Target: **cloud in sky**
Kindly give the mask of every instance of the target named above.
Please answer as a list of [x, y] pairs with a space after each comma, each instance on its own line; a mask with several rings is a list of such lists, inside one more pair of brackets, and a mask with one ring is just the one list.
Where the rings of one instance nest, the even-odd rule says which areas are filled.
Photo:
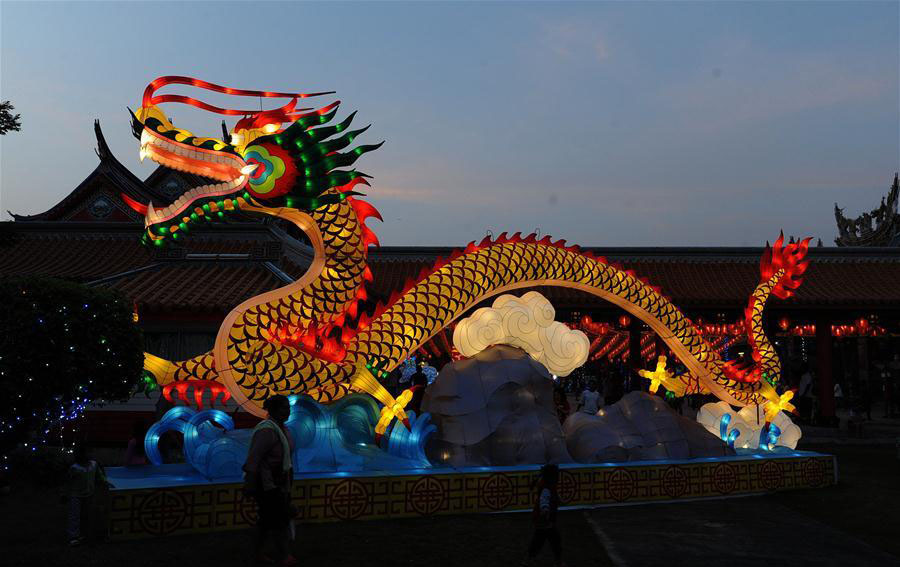
[[[341, 116], [358, 109], [358, 124], [373, 124], [362, 143], [388, 142], [358, 165], [375, 179], [367, 194], [387, 220], [377, 231], [383, 244], [460, 244], [492, 232], [540, 230], [584, 245], [757, 244], [784, 230], [820, 236], [828, 243], [834, 235], [833, 202], [853, 211], [873, 208], [887, 189], [900, 156], [900, 46], [895, 28], [900, 8], [896, 3], [488, 3], [233, 4], [4, 3], [0, 28], [1, 98], [12, 100], [23, 117], [23, 132], [4, 136], [0, 158], [0, 210], [35, 214], [55, 204], [97, 166], [91, 122], [98, 117], [115, 155], [142, 178], [154, 168], [138, 162], [125, 105], [135, 106], [146, 83], [160, 74], [187, 74], [241, 88], [337, 90], [343, 102]], [[176, 123], [200, 134], [218, 132], [221, 118], [170, 104]], [[276, 5], [281, 17], [266, 19], [265, 40], [247, 31], [247, 14], [269, 15]], [[135, 36], [135, 22], [159, 22], [152, 44]], [[209, 103], [224, 102], [206, 93]]]
[[658, 104], [680, 118], [682, 125], [716, 132], [729, 128], [738, 128], [757, 121], [777, 119], [800, 112], [822, 110], [842, 104], [864, 104], [880, 99], [889, 103], [896, 98], [896, 78], [876, 67], [872, 68], [832, 53], [791, 53], [773, 52], [764, 45], [754, 45], [749, 42], [731, 42], [733, 47], [716, 51], [710, 60], [700, 65], [682, 81], [667, 85], [658, 92]]
[[609, 58], [610, 54], [606, 41], [602, 36], [600, 31], [586, 23], [575, 20], [555, 21], [541, 21], [538, 42], [558, 58], [566, 59], [576, 57], [583, 57], [596, 62], [602, 62]]

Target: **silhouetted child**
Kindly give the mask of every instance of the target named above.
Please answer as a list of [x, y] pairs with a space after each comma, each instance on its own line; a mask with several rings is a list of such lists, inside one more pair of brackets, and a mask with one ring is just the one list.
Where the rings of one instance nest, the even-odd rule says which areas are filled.
[[107, 480], [102, 467], [95, 461], [89, 459], [86, 447], [78, 446], [75, 452], [75, 459], [68, 471], [63, 498], [68, 500], [68, 518], [67, 533], [70, 545], [80, 545], [84, 540], [84, 533], [89, 531], [88, 523], [95, 493], [98, 486], [112, 486]]
[[542, 467], [536, 489], [535, 501], [533, 509], [534, 532], [528, 549], [527, 558], [523, 561], [522, 566], [531, 565], [535, 557], [539, 554], [545, 542], [549, 541], [556, 565], [560, 567], [564, 565], [562, 558], [561, 538], [556, 523], [556, 519], [559, 503], [557, 485], [559, 473], [558, 466], [554, 464], [548, 464]]
[[132, 436], [127, 445], [125, 461], [125, 466], [144, 465], [148, 463], [144, 448], [144, 442], [147, 430], [146, 426], [143, 420], [138, 420], [133, 423], [132, 430]]

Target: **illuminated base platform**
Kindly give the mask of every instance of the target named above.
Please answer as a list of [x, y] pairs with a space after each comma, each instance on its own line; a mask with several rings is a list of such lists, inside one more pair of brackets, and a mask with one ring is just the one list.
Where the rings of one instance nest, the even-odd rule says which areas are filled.
[[[398, 518], [440, 515], [524, 511], [533, 507], [533, 488], [538, 466], [452, 469], [442, 468], [381, 472], [299, 474], [293, 485], [292, 500], [299, 513], [298, 522], [322, 522]], [[562, 507], [569, 509], [639, 503], [743, 496], [785, 490], [826, 487], [837, 483], [837, 464], [834, 456], [800, 451], [674, 461], [659, 461], [561, 466], [559, 492]], [[238, 529], [256, 524], [256, 505], [242, 496], [240, 481], [209, 483], [187, 465], [166, 465], [155, 467], [110, 468], [109, 477], [114, 484], [109, 515], [109, 536], [113, 540]]]

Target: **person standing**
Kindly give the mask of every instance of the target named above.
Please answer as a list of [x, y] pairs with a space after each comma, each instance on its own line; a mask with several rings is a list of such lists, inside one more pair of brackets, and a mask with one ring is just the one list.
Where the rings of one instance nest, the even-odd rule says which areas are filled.
[[138, 420], [133, 423], [132, 430], [132, 436], [127, 445], [125, 461], [125, 466], [131, 466], [144, 465], [148, 464], [144, 448], [144, 442], [147, 429], [144, 420]]
[[528, 549], [526, 559], [520, 564], [524, 567], [530, 566], [541, 550], [545, 542], [549, 542], [554, 556], [554, 560], [557, 567], [563, 567], [561, 539], [556, 523], [556, 519], [559, 503], [557, 488], [559, 472], [558, 466], [554, 464], [547, 464], [542, 467], [537, 485], [536, 497], [533, 508], [534, 531]]
[[67, 533], [70, 546], [77, 546], [84, 542], [85, 538], [84, 534], [90, 532], [90, 517], [97, 486], [111, 487], [102, 468], [96, 461], [89, 459], [87, 448], [80, 444], [76, 449], [74, 463], [69, 467], [62, 500], [68, 501], [68, 516]]
[[867, 421], [872, 421], [871, 413], [873, 397], [873, 388], [869, 378], [861, 383], [861, 401], [862, 411], [865, 412]]
[[890, 369], [887, 362], [879, 362], [875, 364], [877, 370], [876, 374], [879, 379], [877, 391], [884, 403], [884, 416], [885, 418], [889, 417], [891, 401], [891, 390]]
[[835, 401], [835, 405], [837, 409], [844, 409], [844, 395], [843, 390], [839, 382], [835, 382], [833, 390], [834, 394]]
[[807, 365], [801, 376], [797, 394], [798, 409], [800, 409], [801, 417], [808, 422], [812, 421], [813, 408], [814, 382], [812, 371]]
[[885, 395], [886, 417], [894, 417], [900, 404], [898, 404], [898, 383], [900, 383], [900, 354], [895, 353], [891, 361], [885, 365], [886, 370], [885, 385]]
[[273, 395], [264, 402], [263, 407], [268, 412], [268, 418], [257, 425], [254, 431], [245, 466], [244, 493], [256, 500], [258, 509], [258, 522], [253, 544], [254, 557], [259, 562], [273, 562], [263, 553], [269, 535], [274, 539], [278, 563], [285, 566], [296, 565], [297, 561], [289, 551], [289, 542], [291, 535], [292, 509], [290, 505], [290, 493], [293, 474], [292, 459], [294, 443], [286, 424], [291, 412], [289, 399], [282, 395]]
[[553, 398], [556, 411], [560, 424], [563, 424], [569, 415], [571, 410], [565, 390], [557, 380], [553, 385]]
[[591, 380], [580, 396], [578, 406], [579, 411], [592, 415], [596, 415], [603, 403], [602, 398], [597, 388], [597, 383]]

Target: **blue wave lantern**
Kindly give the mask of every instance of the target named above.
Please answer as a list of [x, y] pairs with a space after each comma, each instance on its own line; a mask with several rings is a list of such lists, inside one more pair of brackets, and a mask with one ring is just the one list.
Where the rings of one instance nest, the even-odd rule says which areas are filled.
[[[323, 406], [307, 396], [289, 396], [291, 413], [286, 424], [294, 441], [293, 465], [295, 473], [379, 470], [421, 469], [432, 467], [425, 454], [426, 439], [437, 430], [427, 413], [419, 417], [410, 411], [410, 430], [396, 422], [388, 432], [381, 448], [374, 442], [374, 428], [380, 415], [380, 405], [370, 396], [355, 393], [330, 406]], [[211, 409], [198, 412], [186, 406], [176, 406], [149, 428], [144, 441], [145, 453], [153, 465], [163, 465], [163, 460], [159, 450], [159, 440], [165, 432], [176, 431], [183, 435], [183, 451], [186, 462], [208, 479], [240, 479], [252, 437], [253, 429], [234, 429], [233, 419], [224, 411]]]

